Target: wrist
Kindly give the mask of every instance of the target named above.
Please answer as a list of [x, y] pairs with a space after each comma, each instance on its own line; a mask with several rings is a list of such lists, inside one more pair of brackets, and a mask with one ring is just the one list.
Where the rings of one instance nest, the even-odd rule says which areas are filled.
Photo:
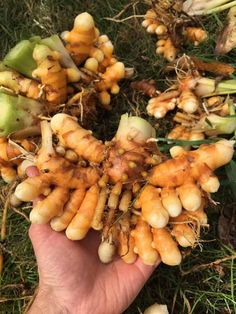
[[67, 314], [72, 313], [62, 301], [63, 301], [56, 296], [52, 288], [48, 286], [39, 286], [38, 291], [34, 301], [28, 312], [28, 314], [45, 314], [43, 313], [52, 314], [56, 314], [54, 313], [61, 314]]

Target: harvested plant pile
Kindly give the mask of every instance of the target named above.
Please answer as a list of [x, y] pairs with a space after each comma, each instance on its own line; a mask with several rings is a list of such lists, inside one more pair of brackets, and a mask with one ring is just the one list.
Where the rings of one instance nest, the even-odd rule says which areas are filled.
[[[133, 263], [138, 254], [145, 264], [152, 265], [156, 263], [159, 253], [163, 262], [169, 265], [178, 265], [181, 261], [181, 253], [178, 248], [178, 244], [183, 247], [193, 247], [198, 243], [200, 234], [200, 227], [207, 224], [207, 217], [204, 211], [205, 205], [210, 193], [216, 192], [219, 187], [219, 181], [212, 171], [232, 160], [234, 142], [223, 140], [211, 145], [203, 145], [195, 151], [186, 152], [180, 147], [176, 146], [171, 149], [171, 155], [173, 159], [167, 160], [160, 153], [156, 145], [151, 140], [155, 134], [153, 129], [143, 118], [122, 116], [117, 132], [113, 140], [104, 144], [92, 136], [90, 131], [84, 129], [70, 116], [63, 114], [56, 114], [51, 120], [51, 124], [45, 121], [41, 123], [42, 139], [41, 147], [33, 161], [38, 172], [37, 176], [28, 178], [18, 185], [15, 192], [15, 197], [21, 201], [32, 201], [38, 197], [45, 196], [37, 202], [30, 214], [31, 223], [50, 223], [55, 232], [65, 230], [68, 238], [74, 240], [80, 240], [85, 237], [90, 228], [101, 231], [101, 244], [98, 251], [101, 261], [110, 263], [117, 248], [120, 256], [128, 263]], [[52, 134], [57, 136], [57, 146], [53, 145]]]
[[156, 0], [158, 1], [150, 1], [152, 8], [146, 12], [142, 26], [145, 27], [148, 33], [156, 35], [158, 39], [156, 43], [156, 53], [163, 56], [166, 60], [170, 62], [176, 59], [178, 53], [187, 42], [191, 42], [195, 45], [199, 45], [199, 44], [207, 39], [207, 34], [205, 30], [200, 26], [198, 21], [191, 18], [182, 11], [182, 1], [162, 1]]
[[[185, 148], [175, 145], [165, 155], [157, 137], [155, 130], [146, 120], [127, 114], [123, 115], [114, 138], [108, 141], [99, 141], [88, 128], [97, 119], [97, 108], [113, 109], [112, 94], [120, 93], [119, 81], [131, 76], [133, 71], [118, 60], [114, 53], [114, 47], [107, 35], [100, 35], [90, 14], [84, 12], [76, 17], [72, 29], [61, 34], [42, 39], [38, 35], [20, 42], [9, 52], [0, 65], [0, 172], [2, 179], [11, 187], [17, 184], [9, 199], [13, 207], [21, 206], [23, 202], [33, 202], [30, 218], [31, 223], [49, 223], [52, 229], [58, 232], [64, 231], [69, 240], [79, 240], [84, 239], [91, 228], [100, 233], [101, 242], [97, 252], [102, 263], [110, 263], [117, 253], [126, 263], [133, 263], [139, 256], [146, 265], [155, 265], [159, 256], [166, 265], [179, 265], [188, 252], [187, 248], [195, 248], [201, 241], [201, 230], [209, 226], [206, 210], [207, 204], [212, 203], [211, 194], [218, 191], [220, 183], [214, 171], [232, 160], [234, 152], [234, 141], [215, 137], [222, 135], [227, 138], [235, 132], [236, 124], [234, 99], [227, 94], [235, 94], [235, 80], [210, 79], [203, 73], [208, 72], [226, 77], [233, 73], [234, 69], [229, 65], [218, 63], [206, 63], [194, 57], [184, 57], [184, 62], [176, 58], [187, 40], [197, 45], [207, 38], [206, 33], [199, 25], [196, 19], [191, 18], [182, 12], [182, 3], [177, 2], [171, 7], [168, 1], [157, 1], [146, 14], [144, 24], [148, 32], [158, 34], [157, 54], [163, 55], [170, 63], [163, 73], [176, 71], [177, 75], [166, 90], [162, 92], [157, 89], [158, 84], [153, 80], [132, 83], [133, 88], [146, 94], [150, 98], [147, 108], [148, 115], [157, 118], [168, 118], [168, 111], [178, 109], [173, 119], [177, 124], [167, 136], [166, 141], [177, 139], [205, 143], [204, 138], [211, 137], [212, 143], [190, 150], [192, 142]], [[0, 273], [3, 264], [0, 251]], [[167, 306], [161, 305], [165, 312]]]

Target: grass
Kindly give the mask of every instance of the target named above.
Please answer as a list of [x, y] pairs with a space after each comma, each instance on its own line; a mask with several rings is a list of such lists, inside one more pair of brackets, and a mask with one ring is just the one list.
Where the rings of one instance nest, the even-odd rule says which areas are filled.
[[[35, 34], [45, 36], [71, 28], [75, 14], [86, 10], [93, 15], [99, 28], [111, 38], [116, 48], [116, 55], [128, 66], [134, 66], [136, 79], [151, 78], [156, 79], [159, 85], [163, 85], [163, 78], [160, 74], [163, 61], [156, 56], [154, 39], [146, 33], [140, 25], [140, 18], [133, 18], [119, 24], [104, 17], [115, 17], [125, 6], [130, 5], [120, 18], [124, 18], [133, 15], [143, 15], [147, 6], [139, 1], [117, 0], [99, 0], [95, 1], [85, 0], [9, 0], [0, 2], [0, 18], [1, 44], [0, 57], [2, 58], [10, 48], [21, 39], [27, 38]], [[223, 314], [236, 313], [235, 283], [236, 261], [230, 258], [218, 264], [211, 263], [222, 259], [235, 253], [229, 248], [224, 246], [217, 238], [217, 223], [219, 210], [226, 204], [230, 203], [233, 199], [228, 185], [223, 185], [220, 191], [214, 198], [222, 203], [209, 211], [210, 229], [205, 231], [202, 237], [202, 243], [190, 253], [186, 250], [186, 257], [181, 267], [169, 267], [161, 265], [146, 284], [134, 302], [125, 313], [130, 314], [138, 313], [154, 302], [167, 304], [170, 312], [177, 314], [193, 313], [202, 314]], [[9, 208], [7, 220], [7, 238], [1, 245], [4, 255], [4, 265], [3, 274], [0, 280], [0, 313], [21, 313], [26, 307], [37, 285], [37, 269], [31, 245], [27, 235], [29, 224], [23, 216]], [[146, 99], [138, 94], [132, 94], [127, 83], [122, 83], [121, 93], [113, 99], [114, 110], [108, 113], [102, 113], [100, 121], [105, 121], [102, 123], [96, 122], [93, 127], [96, 134], [101, 138], [110, 138], [114, 135], [120, 115], [126, 111], [139, 114], [146, 118], [145, 109]], [[216, 38], [216, 27], [221, 28], [225, 14], [206, 17], [204, 24], [211, 35], [207, 43], [196, 47], [187, 47], [189, 52], [206, 60], [214, 59], [214, 46]], [[159, 126], [158, 136], [164, 136], [171, 125], [170, 120], [164, 119]], [[236, 49], [226, 56], [219, 59], [236, 66]], [[29, 214], [29, 208], [21, 208], [22, 213]], [[201, 269], [195, 270], [198, 265], [207, 265]], [[157, 124], [155, 120], [148, 118], [153, 124]]]

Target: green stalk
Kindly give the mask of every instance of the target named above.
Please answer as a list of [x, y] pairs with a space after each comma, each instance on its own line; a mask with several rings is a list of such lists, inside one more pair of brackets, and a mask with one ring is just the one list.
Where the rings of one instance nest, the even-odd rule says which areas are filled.
[[32, 73], [37, 67], [37, 64], [33, 57], [33, 52], [36, 45], [42, 45], [46, 46], [52, 50], [59, 52], [61, 56], [60, 61], [61, 65], [66, 68], [72, 68], [81, 76], [82, 73], [77, 67], [71, 58], [67, 50], [64, 46], [61, 40], [58, 35], [53, 35], [49, 37], [42, 39], [38, 36], [33, 36], [28, 40], [24, 40], [20, 42], [8, 52], [3, 61], [3, 64], [30, 78], [33, 78]]
[[230, 2], [221, 6], [216, 7], [209, 10], [204, 11], [203, 14], [203, 15], [207, 15], [220, 12], [230, 8], [236, 6], [236, 1], [231, 1], [233, 2]]
[[215, 139], [211, 139], [195, 140], [190, 141], [188, 140], [171, 139], [167, 138], [158, 137], [156, 138], [157, 142], [164, 142], [168, 143], [172, 145], [187, 146], [198, 146], [204, 144], [208, 144], [216, 142], [216, 141], [220, 139], [213, 138]]
[[37, 101], [21, 96], [16, 96], [10, 95], [4, 92], [0, 92], [0, 136], [7, 136], [13, 132], [35, 124], [37, 120], [37, 116], [43, 111], [43, 107], [41, 103]]
[[231, 134], [235, 132], [236, 128], [236, 117], [226, 116], [227, 117], [222, 117], [215, 114], [210, 114], [201, 121], [200, 120], [199, 126], [200, 126], [206, 131], [208, 135], [213, 136], [219, 135], [222, 134]]
[[209, 11], [220, 7], [226, 3], [230, 1], [231, 0], [204, 0], [206, 1], [200, 0], [188, 0], [183, 3], [183, 11], [192, 16], [195, 15], [201, 15], [210, 14]]
[[233, 115], [235, 116], [235, 107], [233, 103], [232, 102], [229, 106], [229, 112], [230, 116], [234, 116]]
[[213, 79], [205, 78], [202, 78], [198, 79], [197, 84], [195, 88], [195, 92], [197, 96], [202, 97], [207, 97], [217, 95], [233, 94], [236, 93], [236, 79], [222, 81], [217, 84], [215, 80]]
[[21, 40], [16, 46], [11, 49], [5, 57], [3, 61], [3, 64], [30, 78], [32, 78], [32, 71], [38, 66], [33, 58], [33, 51], [36, 44], [36, 41], [25, 40]]

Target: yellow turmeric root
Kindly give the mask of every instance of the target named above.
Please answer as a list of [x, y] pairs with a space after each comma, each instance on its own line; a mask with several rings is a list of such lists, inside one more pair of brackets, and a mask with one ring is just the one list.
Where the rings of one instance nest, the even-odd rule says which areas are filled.
[[81, 189], [77, 189], [72, 192], [68, 201], [65, 206], [64, 206], [62, 215], [55, 217], [50, 221], [50, 226], [51, 224], [52, 229], [59, 232], [65, 230], [68, 226], [80, 207], [85, 195], [85, 190], [86, 189], [82, 188]]
[[120, 229], [118, 232], [117, 240], [118, 242], [118, 253], [119, 255], [126, 263], [131, 264], [135, 262], [137, 258], [137, 254], [134, 251], [135, 242], [134, 238], [133, 238], [130, 233], [131, 227], [130, 217], [131, 219], [130, 213], [126, 213], [119, 221]]
[[158, 40], [156, 44], [157, 48], [156, 49], [156, 53], [159, 55], [163, 55], [166, 60], [170, 62], [174, 61], [176, 58], [178, 51], [178, 50], [174, 45], [170, 37], [166, 39], [162, 39]]
[[91, 227], [92, 222], [99, 196], [99, 189], [97, 185], [93, 185], [86, 193], [81, 205], [77, 213], [72, 220], [66, 230], [66, 234], [69, 239], [76, 240], [80, 240], [84, 238]]
[[197, 46], [201, 43], [207, 39], [207, 34], [205, 30], [204, 30], [200, 27], [186, 27], [184, 34], [186, 36], [187, 40], [191, 41], [195, 46]]
[[39, 200], [30, 213], [30, 221], [33, 223], [39, 224], [48, 223], [52, 218], [61, 214], [62, 214], [64, 205], [68, 199], [69, 195], [69, 191], [66, 189], [62, 187], [55, 187], [53, 191], [44, 199], [40, 201]]
[[[21, 151], [19, 149], [8, 142], [7, 138], [0, 138], [0, 174], [2, 178], [6, 183], [10, 183], [14, 181], [17, 177], [17, 168], [18, 166], [19, 168], [23, 161], [23, 159], [21, 155]], [[28, 141], [26, 140], [20, 140], [18, 145], [23, 149], [28, 152], [33, 151], [36, 147]]]
[[45, 97], [49, 104], [56, 105], [65, 103], [67, 98], [67, 94], [68, 90], [67, 85], [68, 82], [75, 82], [79, 80], [79, 75], [77, 71], [72, 69], [64, 69], [60, 64], [60, 53], [56, 51], [52, 51], [51, 49], [44, 45], [36, 45], [33, 52], [33, 56], [38, 66], [32, 73], [33, 76], [40, 79], [43, 86], [43, 90], [45, 94]]
[[170, 217], [175, 217], [179, 215], [181, 213], [182, 209], [182, 204], [179, 198], [179, 196], [177, 192], [174, 188], [165, 187], [161, 189], [161, 199], [163, 207], [166, 209]]
[[142, 220], [142, 218], [138, 218], [138, 220], [135, 228], [131, 233], [131, 235], [134, 239], [135, 243], [134, 252], [137, 253], [142, 260], [146, 265], [153, 265], [158, 261], [159, 255], [157, 251], [152, 247], [153, 238], [152, 234], [151, 229], [147, 223]]
[[3, 86], [12, 90], [14, 93], [23, 95], [29, 98], [36, 99], [42, 98], [43, 100], [42, 89], [42, 85], [36, 81], [33, 80], [25, 77], [18, 73], [13, 71], [4, 71], [0, 72], [0, 86]]
[[96, 59], [99, 62], [103, 61], [104, 57], [103, 52], [99, 49], [95, 47], [95, 43], [97, 42], [99, 34], [98, 30], [95, 26], [94, 21], [91, 15], [86, 12], [83, 12], [76, 17], [74, 23], [73, 29], [69, 32], [67, 31], [62, 33], [62, 37], [65, 41], [67, 43], [66, 48], [67, 48], [76, 64], [79, 65], [83, 62], [89, 57]]
[[156, 53], [159, 55], [163, 55], [165, 59], [169, 61], [170, 62], [174, 60], [175, 60], [178, 50], [173, 43], [169, 34], [170, 34], [168, 27], [164, 24], [162, 19], [161, 18], [157, 16], [156, 12], [152, 9], [146, 12], [142, 26], [145, 27], [148, 33], [155, 34], [159, 37], [159, 39], [156, 44], [157, 48], [156, 49]]
[[139, 200], [141, 206], [143, 219], [152, 227], [159, 228], [166, 226], [169, 220], [169, 215], [167, 210], [163, 207], [159, 193], [158, 189], [150, 185], [146, 185], [140, 195]]
[[183, 148], [172, 148], [171, 153], [174, 158], [154, 167], [149, 177], [149, 182], [155, 186], [166, 187], [180, 187], [191, 180], [193, 182], [198, 182], [202, 189], [207, 192], [212, 193], [217, 191], [219, 187], [219, 182], [217, 178], [213, 173], [214, 170], [230, 161], [233, 155], [233, 147], [234, 143], [232, 141], [223, 140], [209, 145], [202, 145], [195, 151], [186, 152]]
[[101, 74], [100, 73], [100, 78], [99, 82], [95, 84], [95, 87], [99, 93], [99, 98], [102, 105], [107, 106], [110, 104], [110, 95], [108, 92], [110, 89], [111, 94], [118, 94], [120, 89], [118, 84], [117, 83], [117, 82], [125, 77], [125, 67], [123, 63], [121, 62], [117, 62], [107, 67], [105, 72]]
[[200, 104], [198, 99], [197, 97], [191, 90], [187, 89], [182, 91], [177, 101], [177, 106], [185, 112], [190, 114], [196, 112], [199, 107]]
[[100, 192], [97, 204], [91, 225], [93, 229], [97, 230], [101, 230], [103, 227], [103, 223], [102, 221], [108, 195], [108, 191], [107, 187], [103, 187]]
[[118, 240], [119, 247], [118, 248], [118, 253], [119, 255], [125, 263], [131, 264], [135, 262], [137, 258], [137, 254], [134, 252], [135, 242], [134, 238], [129, 234], [123, 233], [125, 232], [120, 231], [119, 233]]
[[105, 152], [105, 146], [91, 135], [91, 131], [86, 130], [81, 127], [74, 119], [74, 118], [65, 114], [55, 114], [51, 121], [51, 125], [53, 132], [57, 135], [62, 146], [67, 147], [75, 151], [78, 155], [87, 160], [95, 163], [99, 163], [103, 161]]
[[158, 119], [164, 117], [168, 111], [172, 110], [176, 107], [177, 101], [177, 97], [179, 96], [180, 92], [176, 90], [172, 90], [174, 91], [165, 92], [156, 97], [154, 97], [150, 99], [146, 108], [147, 109], [147, 113], [151, 116], [153, 116]]
[[161, 229], [152, 228], [153, 240], [152, 245], [157, 251], [160, 254], [161, 260], [165, 264], [173, 266], [178, 265], [181, 263], [182, 257], [179, 249], [178, 248], [178, 244], [175, 242], [170, 233], [166, 228], [159, 228]]
[[[89, 131], [82, 129], [78, 123], [70, 116], [63, 114], [56, 114], [51, 121], [52, 130], [49, 123], [45, 121], [41, 122], [42, 139], [41, 146], [34, 160], [34, 166], [38, 172], [35, 177], [29, 177], [17, 186], [15, 193], [17, 200], [29, 201], [41, 195], [45, 197], [36, 204], [30, 214], [30, 218], [33, 223], [50, 223], [52, 228], [57, 231], [65, 230], [68, 239], [79, 240], [84, 238], [90, 229], [101, 230], [101, 243], [98, 250], [99, 257], [102, 262], [107, 263], [112, 261], [116, 252], [127, 263], [133, 263], [139, 256], [146, 265], [155, 265], [159, 258], [168, 265], [178, 265], [182, 259], [178, 244], [183, 247], [194, 246], [198, 243], [201, 225], [205, 225], [208, 220], [204, 211], [205, 204], [202, 190], [209, 193], [217, 190], [219, 186], [218, 178], [212, 172], [232, 159], [234, 142], [225, 140], [209, 145], [203, 145], [195, 151], [186, 151], [181, 147], [176, 146], [169, 150], [173, 159], [162, 162], [162, 156], [154, 142], [147, 140], [155, 136], [153, 129], [148, 123], [140, 118], [123, 115], [115, 137], [105, 145], [94, 138]], [[59, 142], [55, 149], [52, 138], [52, 132], [58, 137]], [[5, 145], [5, 141], [1, 139], [0, 143]]]
[[104, 57], [103, 61], [99, 63], [98, 72], [103, 73], [104, 73], [107, 67], [117, 62], [117, 61], [113, 54], [114, 50], [114, 47], [107, 35], [100, 35], [98, 39], [98, 48], [103, 52], [104, 56]]
[[43, 191], [51, 186], [62, 187], [69, 189], [76, 189], [87, 188], [95, 184], [99, 179], [98, 169], [90, 167], [83, 167], [67, 160], [64, 158], [57, 155], [52, 145], [52, 135], [50, 127], [48, 123], [45, 121], [41, 123], [42, 131], [42, 146], [38, 154], [35, 159], [35, 165], [39, 171], [39, 175], [35, 177], [29, 177], [17, 186], [15, 194], [20, 200], [26, 201], [30, 201], [43, 193]]
[[202, 198], [202, 203], [200, 207], [197, 211], [191, 213], [186, 211], [183, 211], [178, 217], [172, 218], [170, 219], [170, 223], [173, 223], [173, 228], [171, 232], [171, 233], [175, 238], [178, 243], [183, 247], [193, 247], [198, 243], [200, 236], [200, 227], [207, 224], [207, 217], [204, 211], [205, 202]]
[[193, 42], [195, 46], [207, 39], [207, 33], [202, 28], [198, 26], [196, 28], [196, 22], [183, 15], [180, 6], [180, 2], [174, 3], [169, 2], [171, 1], [153, 1], [152, 4], [152, 8], [147, 11], [144, 17], [144, 21], [142, 22], [142, 26], [145, 27], [148, 33], [157, 35], [158, 39], [156, 53], [163, 56], [167, 61], [171, 62], [175, 60], [178, 52], [187, 41]]
[[[156, 31], [160, 25], [164, 25], [159, 21], [157, 20], [157, 16], [154, 10], [152, 9], [151, 9], [147, 11], [144, 17], [144, 21], [142, 22], [142, 26], [147, 29], [147, 32], [150, 33], [156, 33]], [[165, 31], [163, 30], [162, 34], [160, 34], [158, 35], [162, 35], [166, 33], [167, 32], [167, 28]], [[159, 31], [157, 32], [159, 33]]]
[[156, 164], [161, 163], [162, 157], [157, 147], [154, 143], [145, 143], [150, 138], [155, 136], [155, 132], [151, 125], [144, 120], [137, 117], [128, 117], [128, 113], [121, 116], [119, 127], [115, 136], [108, 146], [108, 150], [106, 160], [104, 163], [104, 173], [108, 175], [109, 181], [113, 183], [121, 182], [125, 183], [143, 180], [143, 176], [150, 167], [150, 164]]
[[190, 141], [201, 140], [205, 138], [204, 132], [200, 130], [193, 130], [184, 126], [180, 125], [176, 125], [167, 136], [170, 139], [188, 140]]
[[111, 100], [110, 93], [115, 94], [119, 93], [118, 81], [126, 77], [125, 67], [122, 62], [118, 62], [113, 53], [114, 51], [114, 47], [107, 35], [99, 35], [99, 31], [95, 26], [92, 16], [86, 12], [83, 12], [75, 18], [73, 30], [65, 32], [61, 35], [67, 44], [66, 47], [77, 65], [83, 65], [83, 68], [96, 75], [94, 82], [95, 89], [99, 94], [100, 103], [107, 109], [111, 109], [109, 105]]

